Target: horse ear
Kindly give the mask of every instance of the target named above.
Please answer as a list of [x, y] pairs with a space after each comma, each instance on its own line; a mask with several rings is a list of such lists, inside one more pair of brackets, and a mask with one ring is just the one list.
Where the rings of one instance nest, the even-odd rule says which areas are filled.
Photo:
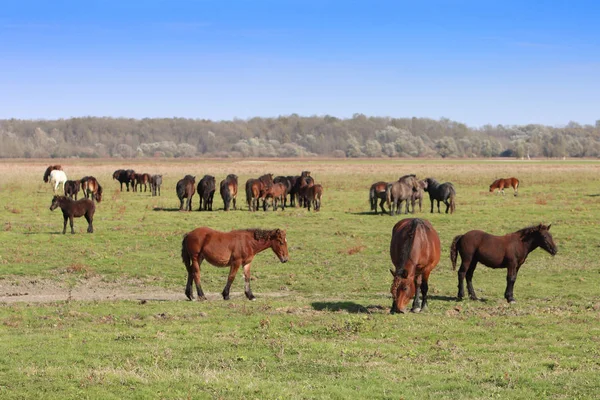
[[550, 228], [552, 224], [550, 224], [547, 226], [547, 230], [550, 230]]
[[390, 274], [391, 273], [393, 277], [396, 277], [395, 272], [395, 270], [394, 272], [391, 268], [390, 270]]

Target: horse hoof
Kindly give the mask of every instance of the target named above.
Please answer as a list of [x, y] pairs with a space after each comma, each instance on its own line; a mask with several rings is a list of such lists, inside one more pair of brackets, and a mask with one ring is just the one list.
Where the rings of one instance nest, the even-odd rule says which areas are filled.
[[412, 311], [410, 312], [415, 313], [420, 313], [422, 309], [420, 308], [414, 308], [410, 310]]

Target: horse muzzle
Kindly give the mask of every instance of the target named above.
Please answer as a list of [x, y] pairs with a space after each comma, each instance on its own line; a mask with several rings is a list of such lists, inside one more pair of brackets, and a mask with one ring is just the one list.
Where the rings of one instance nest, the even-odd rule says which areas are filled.
[[288, 257], [281, 257], [280, 259], [281, 263], [286, 263], [288, 261]]

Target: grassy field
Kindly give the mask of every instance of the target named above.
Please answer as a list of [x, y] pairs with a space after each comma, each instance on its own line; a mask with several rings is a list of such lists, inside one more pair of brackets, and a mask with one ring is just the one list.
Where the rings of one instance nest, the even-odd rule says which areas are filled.
[[[600, 162], [331, 160], [143, 160], [60, 160], [70, 180], [93, 174], [104, 187], [105, 195], [96, 212], [93, 234], [87, 234], [85, 219], [75, 219], [76, 235], [62, 235], [61, 211], [49, 211], [53, 190], [41, 180], [49, 160], [0, 161], [0, 397], [4, 399], [123, 399], [160, 398], [337, 399], [356, 398], [379, 399], [597, 399], [600, 382], [600, 248], [598, 238], [600, 215]], [[369, 212], [368, 189], [375, 180], [393, 180], [407, 173], [453, 182], [457, 190], [456, 214], [430, 214], [428, 198], [416, 216], [430, 220], [441, 236], [443, 257], [431, 276], [429, 310], [423, 314], [390, 315], [390, 229], [403, 216], [375, 215]], [[184, 296], [186, 272], [180, 258], [182, 234], [203, 225], [222, 230], [244, 228], [287, 229], [290, 262], [282, 265], [269, 249], [254, 260], [252, 288], [258, 300], [250, 303], [244, 296], [241, 273], [233, 284], [231, 301], [220, 298], [229, 270], [203, 265], [202, 282], [209, 301], [189, 303]], [[502, 235], [539, 222], [549, 223], [560, 252], [554, 257], [539, 249], [531, 254], [519, 274], [515, 287], [516, 304], [508, 305], [503, 297], [506, 281], [505, 271], [478, 267], [473, 282], [481, 301], [455, 302], [457, 280], [448, 258], [452, 237], [475, 228]], [[317, 213], [299, 209], [249, 213], [244, 200], [243, 181], [265, 173], [296, 175], [307, 168], [324, 188], [322, 211]], [[229, 173], [238, 173], [242, 187], [237, 201], [244, 209], [225, 213], [217, 193], [214, 212], [179, 212], [174, 183], [187, 173], [198, 176], [214, 174], [218, 182]], [[121, 191], [111, 172], [122, 167], [165, 176], [161, 197]], [[493, 178], [516, 175], [522, 181], [519, 197], [490, 195], [487, 189]]]

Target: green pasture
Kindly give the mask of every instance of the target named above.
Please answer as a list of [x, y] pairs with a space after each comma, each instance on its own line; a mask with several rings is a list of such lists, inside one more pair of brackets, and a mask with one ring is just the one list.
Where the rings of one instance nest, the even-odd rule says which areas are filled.
[[[219, 161], [201, 160], [133, 162], [63, 160], [69, 179], [94, 174], [104, 187], [104, 200], [97, 206], [93, 234], [87, 234], [85, 219], [75, 219], [75, 235], [63, 235], [61, 210], [49, 211], [53, 190], [41, 180], [48, 161], [2, 161], [0, 183], [0, 282], [5, 302], [0, 303], [0, 398], [5, 399], [342, 399], [353, 398], [378, 399], [596, 399], [600, 388], [600, 162], [370, 161]], [[430, 214], [428, 195], [416, 217], [429, 219], [440, 235], [443, 251], [441, 261], [430, 277], [429, 311], [419, 314], [391, 315], [389, 244], [392, 226], [404, 216], [375, 215], [369, 211], [368, 190], [373, 181], [395, 179], [407, 173], [454, 182], [458, 195], [455, 215]], [[187, 276], [180, 257], [182, 234], [203, 225], [222, 230], [247, 228], [286, 229], [291, 261], [282, 265], [269, 249], [256, 257], [252, 267], [254, 303], [243, 297], [243, 275], [236, 277], [230, 302], [219, 298], [229, 270], [202, 264], [202, 285], [210, 300], [190, 303], [183, 294]], [[554, 258], [540, 249], [531, 254], [519, 274], [515, 287], [516, 304], [508, 305], [503, 297], [506, 281], [505, 271], [478, 266], [473, 282], [481, 301], [455, 302], [457, 279], [449, 261], [449, 246], [454, 236], [475, 228], [500, 235], [542, 222], [549, 223], [559, 250]], [[266, 173], [292, 175], [306, 169], [325, 187], [321, 212], [298, 209], [248, 213], [243, 185], [247, 178]], [[179, 212], [174, 183], [184, 175], [214, 174], [219, 182], [228, 172], [240, 175], [239, 210], [226, 213], [217, 192], [213, 212]], [[158, 301], [150, 297], [131, 300], [12, 301], [38, 281], [40, 290], [56, 287], [79, 287], [96, 281], [121, 292], [147, 290], [181, 293], [179, 300]], [[112, 171], [123, 166], [165, 175], [161, 196], [119, 191], [119, 184], [111, 179]], [[493, 178], [517, 175], [523, 183], [516, 198], [509, 189], [503, 197], [486, 191]]]

